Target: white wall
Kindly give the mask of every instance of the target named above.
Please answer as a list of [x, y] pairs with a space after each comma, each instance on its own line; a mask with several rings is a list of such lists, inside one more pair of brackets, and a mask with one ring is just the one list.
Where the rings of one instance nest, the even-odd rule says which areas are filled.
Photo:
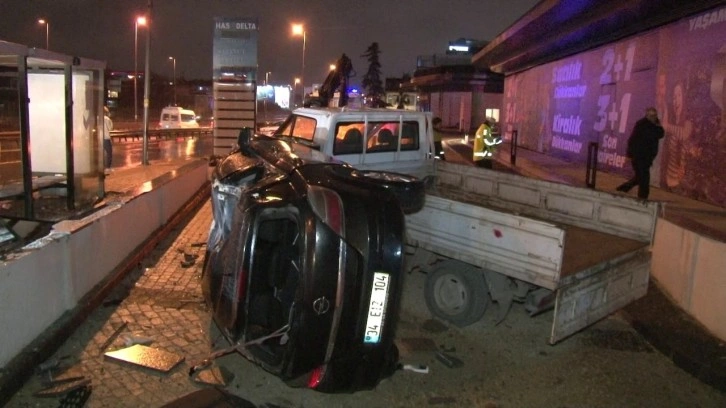
[[32, 244], [36, 248], [30, 249], [16, 259], [9, 259], [0, 266], [0, 328], [0, 366], [4, 366], [67, 311], [75, 307], [80, 299], [101, 282], [131, 253], [160, 227], [164, 225], [208, 180], [208, 163], [201, 159], [197, 166], [153, 190], [123, 203], [108, 207], [81, 220], [61, 222], [55, 225], [50, 235]]
[[652, 276], [677, 304], [722, 340], [726, 341], [726, 244], [697, 234], [661, 218], [657, 222], [652, 259]]

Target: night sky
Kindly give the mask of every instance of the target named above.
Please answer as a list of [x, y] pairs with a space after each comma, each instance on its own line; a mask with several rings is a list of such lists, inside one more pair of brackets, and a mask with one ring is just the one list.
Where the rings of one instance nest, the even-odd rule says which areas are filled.
[[[344, 52], [351, 58], [357, 74], [351, 81], [358, 85], [369, 64], [361, 56], [372, 42], [379, 42], [381, 69], [384, 77], [396, 77], [415, 71], [416, 57], [444, 53], [450, 41], [460, 38], [491, 40], [535, 5], [537, 0], [213, 0], [153, 0], [153, 26], [151, 30], [151, 71], [172, 77], [173, 65], [168, 56], [176, 57], [177, 78], [211, 79], [214, 17], [257, 18], [259, 23], [258, 74], [262, 82], [265, 72], [270, 72], [270, 84], [288, 84], [300, 74], [302, 62], [302, 38], [291, 35], [291, 23], [302, 23], [306, 26], [305, 83], [322, 82], [329, 68]], [[41, 48], [45, 48], [46, 28], [36, 22], [41, 17], [50, 22], [49, 38], [51, 51], [105, 61], [110, 69], [134, 70], [134, 16], [146, 14], [148, 0], [0, 0], [0, 40]], [[139, 27], [139, 70], [143, 70], [146, 28]]]

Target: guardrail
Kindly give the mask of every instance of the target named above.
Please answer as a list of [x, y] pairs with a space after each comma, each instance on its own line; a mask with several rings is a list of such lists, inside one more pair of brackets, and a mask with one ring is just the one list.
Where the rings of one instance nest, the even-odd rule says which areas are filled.
[[[4, 132], [0, 132], [0, 173], [4, 174], [5, 168], [1, 168], [8, 165], [12, 167], [19, 165], [21, 159], [20, 136], [20, 131], [9, 131]], [[211, 136], [213, 132], [212, 127], [202, 127], [204, 128], [186, 129], [149, 129], [147, 135], [150, 140], [154, 139], [159, 140], [164, 139]], [[135, 130], [121, 130], [111, 131], [111, 135], [112, 141], [142, 140], [143, 136], [143, 130], [137, 129]]]
[[[206, 127], [205, 128], [183, 129], [149, 129], [147, 135], [149, 139], [167, 139], [181, 137], [199, 137], [209, 135], [213, 132], [212, 128]], [[111, 136], [112, 140], [139, 140], [143, 138], [143, 130], [127, 130], [111, 131]]]

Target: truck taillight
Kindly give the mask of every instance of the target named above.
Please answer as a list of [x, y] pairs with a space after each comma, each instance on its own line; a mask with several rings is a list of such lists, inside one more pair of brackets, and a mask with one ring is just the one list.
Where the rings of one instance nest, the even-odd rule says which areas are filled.
[[319, 186], [309, 186], [308, 189], [307, 199], [316, 215], [338, 235], [344, 238], [344, 210], [342, 202], [339, 195], [335, 191]]

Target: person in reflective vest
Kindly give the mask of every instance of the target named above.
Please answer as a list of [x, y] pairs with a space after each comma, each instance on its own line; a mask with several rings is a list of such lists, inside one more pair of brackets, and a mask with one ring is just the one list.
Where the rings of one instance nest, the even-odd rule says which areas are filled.
[[476, 166], [493, 169], [493, 155], [497, 145], [502, 143], [501, 139], [493, 135], [490, 121], [487, 118], [476, 131], [475, 136], [473, 150], [473, 161]]

